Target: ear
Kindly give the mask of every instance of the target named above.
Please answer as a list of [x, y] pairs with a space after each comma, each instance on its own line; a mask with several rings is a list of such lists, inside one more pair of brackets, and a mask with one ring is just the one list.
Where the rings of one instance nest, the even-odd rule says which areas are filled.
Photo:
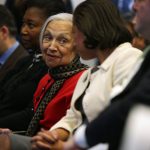
[[2, 26], [0, 29], [1, 35], [4, 40], [8, 37], [9, 33], [9, 30], [7, 26]]

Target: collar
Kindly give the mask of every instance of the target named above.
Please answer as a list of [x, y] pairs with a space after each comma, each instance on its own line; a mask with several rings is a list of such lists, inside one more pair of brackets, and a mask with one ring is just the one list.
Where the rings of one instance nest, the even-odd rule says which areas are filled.
[[2, 64], [3, 65], [11, 55], [16, 49], [19, 45], [19, 42], [17, 41], [12, 45], [13, 46], [9, 48], [5, 53], [0, 56], [0, 64]]
[[81, 63], [86, 65], [90, 67], [92, 67], [97, 66], [98, 62], [98, 60], [99, 59], [95, 58], [88, 60], [84, 60], [84, 59], [80, 57], [80, 61]]

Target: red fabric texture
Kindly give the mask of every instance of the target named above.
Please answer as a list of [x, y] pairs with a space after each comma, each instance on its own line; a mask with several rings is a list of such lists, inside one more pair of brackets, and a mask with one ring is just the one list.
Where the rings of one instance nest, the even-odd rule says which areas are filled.
[[[76, 85], [79, 78], [84, 71], [82, 71], [78, 73], [71, 77], [65, 81], [62, 87], [54, 98], [50, 101], [45, 110], [43, 117], [40, 121], [40, 125], [42, 129], [43, 128], [47, 130], [49, 129], [58, 121], [66, 114], [66, 111], [70, 106], [71, 99]], [[37, 108], [39, 103], [43, 97], [47, 90], [52, 84], [54, 81], [50, 75], [48, 74], [46, 74], [41, 80], [34, 95], [34, 110], [35, 112]]]

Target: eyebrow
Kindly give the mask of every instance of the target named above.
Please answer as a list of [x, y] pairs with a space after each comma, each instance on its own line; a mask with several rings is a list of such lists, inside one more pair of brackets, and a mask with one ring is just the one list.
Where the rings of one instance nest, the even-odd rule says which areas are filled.
[[[57, 33], [60, 33], [60, 35], [69, 35], [70, 36], [72, 32], [71, 33], [68, 31], [65, 32], [61, 31]], [[44, 33], [53, 33], [49, 30], [45, 30]], [[62, 34], [62, 32], [63, 32], [63, 33]]]

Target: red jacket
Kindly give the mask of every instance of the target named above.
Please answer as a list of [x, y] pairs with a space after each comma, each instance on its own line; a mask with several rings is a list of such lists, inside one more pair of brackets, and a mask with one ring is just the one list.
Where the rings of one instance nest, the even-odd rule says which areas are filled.
[[[47, 130], [49, 129], [66, 114], [66, 110], [70, 107], [70, 103], [75, 87], [78, 80], [81, 75], [84, 71], [82, 71], [78, 73], [71, 77], [65, 81], [62, 87], [56, 95], [49, 103], [46, 108], [44, 112], [43, 118], [40, 121], [40, 126], [45, 129]], [[48, 88], [51, 86], [54, 81], [50, 75], [48, 74], [46, 74], [41, 80], [34, 95], [34, 110], [35, 112], [37, 108], [39, 103], [43, 97]]]

